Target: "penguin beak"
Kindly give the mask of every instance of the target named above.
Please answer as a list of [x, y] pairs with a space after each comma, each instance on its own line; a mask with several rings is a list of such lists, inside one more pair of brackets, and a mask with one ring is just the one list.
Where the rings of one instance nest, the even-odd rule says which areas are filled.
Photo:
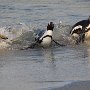
[[9, 38], [5, 36], [0, 34], [0, 38], [5, 40]]

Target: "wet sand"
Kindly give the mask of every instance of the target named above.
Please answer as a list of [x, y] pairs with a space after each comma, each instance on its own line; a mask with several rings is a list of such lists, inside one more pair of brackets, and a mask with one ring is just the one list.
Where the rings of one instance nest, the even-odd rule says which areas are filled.
[[62, 87], [55, 88], [51, 89], [53, 88], [47, 89], [45, 90], [90, 90], [90, 81], [77, 81], [75, 82], [70, 83], [72, 84], [67, 84]]

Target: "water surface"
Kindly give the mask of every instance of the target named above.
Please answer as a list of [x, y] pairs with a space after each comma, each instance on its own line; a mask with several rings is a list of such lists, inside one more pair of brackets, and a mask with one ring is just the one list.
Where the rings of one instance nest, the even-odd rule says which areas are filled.
[[[16, 40], [13, 45], [14, 49], [13, 49], [9, 47], [9, 49], [4, 49], [0, 51], [0, 90], [42, 90], [46, 89], [51, 90], [51, 89], [58, 90], [53, 88], [56, 88], [61, 87], [67, 84], [69, 84], [76, 81], [85, 81], [90, 80], [90, 44], [86, 44], [86, 43], [78, 45], [70, 45], [70, 42], [68, 42], [66, 38], [67, 38], [70, 30], [66, 29], [69, 27], [64, 27], [64, 30], [59, 28], [54, 30], [54, 38], [57, 40], [66, 44], [68, 43], [68, 45], [64, 47], [55, 46], [55, 47], [45, 49], [41, 48], [30, 49], [26, 50], [20, 50], [20, 47], [26, 45], [32, 41], [30, 41], [33, 37], [33, 33], [32, 35], [33, 30], [42, 29], [46, 29], [48, 22], [52, 21], [56, 24], [60, 24], [59, 23], [60, 20], [64, 26], [69, 25], [71, 26], [78, 21], [83, 19], [87, 19], [90, 14], [90, 1], [88, 0], [19, 0], [0, 0], [0, 25], [2, 33], [5, 29], [5, 35], [6, 33], [9, 38], [9, 42], [12, 38]], [[27, 32], [30, 31], [30, 34], [24, 32]], [[60, 38], [63, 36], [65, 39]], [[60, 34], [56, 32], [56, 31], [60, 32]], [[22, 34], [25, 33], [25, 35]], [[12, 31], [13, 33], [10, 32]], [[15, 39], [17, 38], [18, 40]]]

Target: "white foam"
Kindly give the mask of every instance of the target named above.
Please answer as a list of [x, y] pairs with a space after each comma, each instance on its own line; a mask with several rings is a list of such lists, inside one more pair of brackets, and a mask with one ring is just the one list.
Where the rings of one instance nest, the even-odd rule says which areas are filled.
[[29, 27], [23, 23], [19, 23], [19, 24], [11, 26], [5, 27], [0, 27], [0, 35], [1, 35], [8, 38], [9, 39], [3, 40], [1, 37], [0, 42], [0, 48], [4, 48], [9, 46], [9, 43], [13, 43], [11, 42], [16, 39], [17, 38], [18, 38], [25, 33], [29, 31], [30, 31]]

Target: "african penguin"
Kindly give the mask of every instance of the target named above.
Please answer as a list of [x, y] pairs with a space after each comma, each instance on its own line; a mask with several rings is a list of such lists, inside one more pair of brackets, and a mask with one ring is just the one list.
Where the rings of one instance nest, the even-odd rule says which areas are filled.
[[80, 42], [84, 42], [85, 38], [86, 38], [90, 37], [90, 15], [89, 18], [87, 20], [83, 20], [76, 23], [72, 28], [70, 32], [70, 35], [74, 38], [76, 38], [76, 44], [79, 44]]
[[53, 22], [50, 22], [50, 25], [48, 22], [47, 29], [48, 30], [40, 31], [39, 33], [35, 39], [36, 43], [37, 43], [44, 47], [47, 47], [51, 45], [53, 32], [54, 26]]

